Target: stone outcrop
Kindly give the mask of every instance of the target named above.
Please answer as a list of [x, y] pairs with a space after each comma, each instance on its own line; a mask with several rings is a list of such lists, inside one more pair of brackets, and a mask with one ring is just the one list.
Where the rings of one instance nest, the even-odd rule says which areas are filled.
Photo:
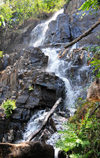
[[88, 100], [91, 101], [96, 102], [100, 102], [100, 79], [96, 79], [90, 86], [88, 90], [87, 97]]
[[45, 144], [38, 142], [24, 142], [26, 143], [16, 144], [10, 144], [4, 143], [0, 144], [0, 158], [26, 158], [24, 157], [29, 158], [54, 158], [54, 148], [50, 145]]
[[44, 43], [46, 44], [51, 43], [53, 44], [58, 43], [62, 43], [69, 42], [71, 37], [70, 32], [70, 31], [69, 16], [66, 16], [66, 14], [62, 14], [58, 16], [57, 19], [58, 20], [53, 21], [49, 24], [48, 29], [46, 33], [46, 35]]
[[[16, 140], [17, 139], [21, 139], [22, 130], [23, 130], [25, 125], [33, 114], [35, 110], [40, 109], [47, 109], [52, 108], [52, 107], [58, 98], [60, 97], [64, 98], [64, 85], [63, 81], [53, 74], [50, 74], [46, 72], [45, 71], [48, 61], [48, 57], [44, 55], [40, 49], [38, 48], [31, 48], [33, 47], [22, 50], [18, 55], [16, 52], [9, 55], [9, 61], [8, 65], [4, 70], [0, 72], [0, 103], [1, 105], [4, 100], [11, 98], [16, 100], [16, 104], [17, 108], [14, 111], [12, 116], [8, 119], [8, 123], [7, 124], [5, 123], [4, 129], [2, 126], [5, 121], [6, 123], [6, 119], [3, 115], [3, 111], [1, 111], [1, 123], [0, 127], [3, 129], [0, 132], [0, 141], [6, 142], [12, 142]], [[10, 129], [14, 129], [11, 132]]]
[[[79, 11], [77, 12], [72, 14], [72, 16], [70, 16], [70, 26], [72, 38], [73, 39], [77, 38], [79, 35], [83, 33], [87, 30], [95, 23], [98, 21], [100, 13], [100, 11], [96, 12], [95, 12], [91, 15], [90, 16], [89, 12], [90, 11], [86, 12], [86, 15], [82, 17], [82, 13], [83, 15], [82, 10], [80, 13]], [[100, 26], [98, 26], [98, 27], [94, 29], [91, 33], [92, 34], [90, 34], [81, 40], [79, 41], [79, 45], [81, 46], [95, 44], [99, 45], [100, 39], [97, 38], [97, 37], [99, 34]]]

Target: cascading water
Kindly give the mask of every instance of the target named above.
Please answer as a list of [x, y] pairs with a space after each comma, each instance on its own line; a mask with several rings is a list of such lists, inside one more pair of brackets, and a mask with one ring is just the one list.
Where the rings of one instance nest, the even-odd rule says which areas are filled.
[[47, 49], [42, 49], [42, 50], [45, 54], [45, 55], [49, 56], [49, 60], [47, 69], [46, 71], [50, 73], [53, 73], [51, 72], [55, 73], [55, 75], [62, 79], [64, 81], [65, 85], [65, 92], [66, 94], [65, 105], [68, 109], [69, 107], [70, 112], [73, 113], [75, 108], [74, 105], [76, 97], [77, 99], [77, 94], [76, 96], [71, 86], [69, 81], [65, 76], [66, 67], [69, 68], [67, 67], [71, 65], [70, 64], [65, 62], [65, 61], [58, 58], [58, 53], [56, 53], [60, 51], [60, 49], [52, 48], [45, 48]]
[[[69, 109], [71, 114], [73, 114], [75, 110], [75, 102], [80, 93], [82, 89], [83, 88], [79, 85], [78, 84], [79, 83], [81, 82], [81, 75], [80, 75], [82, 71], [87, 71], [88, 69], [84, 63], [82, 67], [81, 65], [81, 68], [78, 68], [78, 73], [76, 79], [75, 78], [77, 84], [73, 84], [72, 83], [71, 78], [67, 75], [69, 70], [72, 65], [72, 61], [68, 60], [71, 58], [68, 56], [67, 58], [69, 59], [67, 60], [59, 59], [58, 56], [58, 52], [62, 49], [60, 48], [45, 48], [41, 50], [45, 53], [43, 54], [47, 55], [49, 58], [48, 65], [46, 71], [50, 73], [55, 73], [55, 75], [62, 79], [64, 81], [65, 85], [65, 91], [66, 95], [65, 102], [65, 107]], [[51, 21], [56, 20], [58, 15], [63, 13], [63, 9], [61, 9], [61, 10], [54, 14], [54, 16], [47, 21], [41, 24], [38, 24], [33, 30], [31, 34], [31, 39], [30, 46], [37, 47], [43, 45], [43, 44], [45, 40], [46, 30], [47, 32], [50, 22], [53, 22]], [[43, 115], [45, 118], [45, 111], [39, 111], [37, 114], [32, 117], [27, 126], [26, 131], [23, 136], [24, 141], [30, 134], [32, 132], [38, 128], [39, 126], [39, 122], [44, 118], [40, 116]], [[54, 144], [54, 141], [58, 138], [57, 135], [57, 134], [52, 136], [51, 140], [47, 141], [49, 142], [47, 143]], [[76, 48], [76, 44], [70, 49], [69, 54]], [[51, 141], [54, 139], [55, 139], [53, 142]], [[59, 129], [59, 128], [60, 127], [56, 128]], [[54, 118], [55, 120], [55, 117]], [[59, 120], [58, 121], [59, 123]]]
[[43, 45], [45, 38], [46, 31], [48, 30], [48, 26], [50, 22], [56, 20], [57, 16], [63, 13], [64, 11], [64, 9], [62, 9], [60, 10], [53, 15], [52, 18], [51, 18], [45, 22], [40, 24], [35, 27], [35, 30], [34, 28], [31, 34], [31, 38], [30, 45], [31, 46], [37, 47]]
[[[66, 92], [66, 94], [65, 105], [70, 108], [69, 109], [71, 108], [71, 113], [73, 113], [74, 109], [74, 106], [76, 96], [73, 91], [69, 81], [65, 76], [65, 63], [64, 61], [59, 59], [58, 57], [58, 53], [57, 52], [61, 49], [52, 48], [54, 49], [50, 48], [45, 48], [47, 49], [42, 49], [42, 51], [43, 51], [45, 55], [49, 56], [49, 60], [47, 70], [47, 72], [54, 72], [56, 76], [57, 76], [63, 80], [65, 84]], [[31, 39], [30, 46], [37, 47], [43, 45], [45, 38], [46, 31], [48, 30], [49, 23], [57, 19], [58, 15], [62, 14], [64, 11], [64, 9], [62, 9], [60, 10], [54, 14], [52, 18], [51, 18], [47, 21], [43, 23], [36, 26], [35, 29], [34, 28], [31, 35]], [[74, 48], [73, 46], [72, 49]], [[71, 107], [72, 107], [73, 107], [72, 109]]]

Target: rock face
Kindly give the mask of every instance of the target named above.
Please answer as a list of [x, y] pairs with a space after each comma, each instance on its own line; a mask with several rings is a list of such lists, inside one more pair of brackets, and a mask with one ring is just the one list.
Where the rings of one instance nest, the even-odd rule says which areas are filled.
[[49, 24], [48, 29], [46, 33], [45, 42], [44, 42], [45, 44], [52, 43], [52, 44], [55, 43], [62, 43], [69, 42], [71, 37], [70, 32], [69, 18], [70, 17], [65, 15], [67, 14], [62, 14], [58, 16], [57, 19], [58, 20], [53, 21]]
[[[5, 100], [9, 98], [16, 99], [16, 104], [17, 108], [14, 111], [8, 122], [8, 124], [5, 123], [5, 127], [3, 129], [2, 124], [7, 120], [2, 116], [2, 112], [1, 115], [1, 126], [2, 130], [0, 132], [0, 141], [7, 142], [5, 141], [11, 142], [15, 141], [17, 139], [21, 139], [21, 134], [23, 129], [25, 125], [33, 114], [35, 110], [40, 109], [47, 109], [52, 108], [52, 107], [58, 98], [60, 97], [64, 98], [64, 85], [63, 81], [53, 74], [50, 74], [44, 71], [47, 65], [48, 59], [47, 55], [46, 57], [39, 48], [31, 48], [33, 47], [26, 49], [21, 51], [19, 54], [13, 53], [9, 55], [9, 61], [8, 65], [0, 74], [0, 96], [1, 96], [0, 100], [0, 104]], [[11, 132], [10, 129], [14, 129]]]
[[[98, 21], [100, 13], [100, 11], [96, 12], [92, 12], [92, 15], [89, 14], [89, 11], [84, 12], [86, 13], [85, 16], [82, 16], [83, 12], [82, 11], [78, 11], [78, 8], [86, 1], [84, 0], [72, 0], [68, 3], [70, 4], [66, 7], [65, 6], [65, 11], [64, 11], [68, 16], [69, 14], [69, 17], [70, 21], [69, 19], [71, 34], [70, 32], [72, 39], [78, 38], [77, 37], [88, 29], [97, 21]], [[87, 36], [80, 41], [79, 42], [80, 46], [95, 44], [99, 45], [100, 41], [97, 37], [99, 34], [100, 26], [99, 26], [93, 30], [91, 34]]]
[[4, 143], [0, 144], [0, 158], [26, 158], [24, 157], [29, 158], [54, 158], [54, 150], [52, 146], [50, 145], [45, 144], [38, 142], [25, 142], [27, 143], [15, 144], [9, 144], [5, 143], [4, 145]]
[[[96, 12], [94, 12], [91, 16], [88, 11], [87, 13], [86, 11], [86, 15], [82, 17], [82, 12], [81, 12], [73, 13], [71, 17], [70, 15], [71, 33], [73, 39], [74, 39], [84, 32], [88, 30], [94, 23], [98, 21], [100, 13], [100, 11]], [[100, 26], [99, 26], [93, 30], [91, 34], [87, 36], [80, 41], [79, 42], [80, 46], [95, 44], [99, 45], [100, 41], [100, 39], [97, 38], [97, 37], [99, 34]], [[78, 13], [78, 15], [76, 14]]]
[[[7, 142], [13, 142], [18, 139], [21, 139], [22, 130], [30, 118], [33, 114], [35, 110], [40, 109], [50, 109], [59, 97], [65, 98], [64, 93], [65, 86], [63, 81], [53, 74], [50, 74], [45, 71], [48, 61], [48, 57], [44, 55], [40, 49], [31, 47], [26, 49], [29, 43], [30, 39], [29, 35], [32, 30], [38, 22], [36, 19], [33, 24], [31, 20], [32, 26], [29, 22], [29, 26], [25, 26], [25, 28], [20, 28], [13, 33], [10, 33], [5, 30], [0, 30], [0, 50], [7, 50], [11, 53], [7, 54], [4, 54], [3, 58], [0, 58], [0, 106], [3, 101], [9, 98], [16, 99], [16, 103], [17, 107], [12, 116], [8, 120], [2, 117], [2, 111], [0, 117], [0, 141]], [[47, 30], [44, 44], [53, 44], [70, 42], [81, 34], [89, 28], [98, 19], [100, 12], [98, 11], [97, 15], [93, 14], [92, 16], [87, 12], [86, 16], [81, 19], [82, 12], [75, 10], [81, 5], [84, 0], [72, 0], [69, 5], [66, 11], [62, 14], [58, 16], [56, 20], [50, 23]], [[82, 87], [82, 92], [87, 82], [90, 78], [86, 76], [88, 76], [88, 67], [86, 66], [84, 67], [86, 53], [81, 51], [75, 52], [69, 52], [65, 58], [66, 64], [66, 77], [70, 80], [71, 84], [77, 87], [76, 78], [79, 83], [79, 88]], [[99, 25], [93, 32], [92, 34], [88, 36], [84, 39], [79, 42], [80, 45], [95, 44], [100, 44], [100, 39], [97, 39], [96, 37], [100, 29]], [[96, 94], [98, 99], [100, 100], [98, 90]], [[71, 5], [74, 12], [71, 12], [69, 9]], [[95, 81], [95, 87], [99, 87], [97, 83]], [[64, 109], [63, 108], [62, 104], [60, 104], [60, 108]]]
[[38, 24], [40, 20], [36, 19], [30, 19], [27, 21], [25, 21], [24, 25], [20, 26], [19, 25], [17, 29], [17, 25], [15, 29], [14, 27], [14, 30], [6, 28], [7, 27], [3, 28], [0, 28], [0, 50], [5, 51], [3, 52], [7, 51], [8, 52], [6, 53], [11, 52], [17, 49], [18, 52], [18, 50], [20, 51], [24, 46], [24, 49], [27, 45], [28, 47], [29, 34], [34, 27]]
[[76, 10], [86, 1], [84, 0], [71, 0], [67, 6], [66, 4], [64, 10], [65, 8], [64, 12], [67, 14], [74, 14], [72, 13], [76, 12]]
[[96, 102], [100, 102], [100, 79], [96, 79], [90, 86], [88, 90], [87, 97], [88, 100], [91, 101]]

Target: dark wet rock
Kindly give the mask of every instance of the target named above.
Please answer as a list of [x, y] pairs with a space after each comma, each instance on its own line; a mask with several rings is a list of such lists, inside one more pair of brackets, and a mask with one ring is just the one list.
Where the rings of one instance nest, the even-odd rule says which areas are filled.
[[17, 98], [16, 103], [25, 104], [26, 103], [29, 96], [27, 95], [22, 95]]
[[39, 106], [39, 98], [34, 96], [30, 96], [28, 100], [26, 106], [25, 104], [25, 108], [29, 109], [33, 109]]
[[3, 57], [0, 57], [0, 71], [2, 71], [8, 66], [10, 61], [9, 56], [10, 55], [5, 54], [7, 55], [3, 55]]
[[[0, 141], [7, 142], [5, 141], [12, 142], [22, 138], [22, 129], [23, 131], [26, 124], [36, 109], [40, 109], [51, 108], [59, 97], [65, 98], [64, 97], [64, 82], [56, 76], [54, 74], [50, 74], [44, 71], [47, 65], [48, 59], [48, 57], [44, 55], [40, 49], [31, 47], [21, 51], [18, 56], [15, 52], [15, 57], [13, 53], [9, 55], [11, 60], [10, 61], [9, 66], [7, 66], [5, 70], [0, 73], [0, 87], [1, 103], [5, 100], [9, 98], [16, 99], [16, 105], [17, 107], [9, 119], [11, 123], [8, 123], [7, 132], [6, 129], [6, 125], [3, 132], [2, 130], [0, 134], [2, 138]], [[11, 129], [14, 129], [13, 134], [9, 135]]]
[[[87, 11], [85, 16], [82, 17], [83, 12], [78, 11], [78, 12], [75, 13], [70, 16], [70, 25], [72, 38], [74, 39], [79, 36], [86, 31], [95, 23], [98, 21], [100, 13], [100, 11], [96, 12], [93, 12], [92, 16], [91, 14], [90, 16], [89, 11]], [[99, 45], [100, 41], [100, 39], [97, 38], [97, 37], [99, 34], [100, 26], [97, 27], [87, 36], [81, 40], [79, 42], [80, 46], [95, 44]]]
[[84, 2], [86, 1], [84, 0], [71, 0], [68, 5], [67, 4], [64, 8], [64, 11], [65, 13], [70, 15], [78, 10], [76, 9], [80, 9], [79, 8], [83, 3]]
[[19, 52], [24, 48], [28, 47], [28, 43], [30, 39], [29, 35], [33, 28], [38, 24], [40, 20], [38, 19], [30, 19], [26, 21], [25, 21], [23, 25], [19, 26], [15, 26], [17, 27], [12, 29], [5, 28], [7, 27], [0, 29], [0, 50], [3, 50], [5, 53], [5, 50], [8, 54], [8, 52], [11, 53], [17, 50], [17, 52]]
[[69, 21], [69, 17], [65, 15], [67, 14], [62, 14], [60, 15], [59, 15], [56, 21], [52, 21], [49, 25], [49, 27], [46, 33], [46, 37], [44, 42], [45, 44], [52, 43], [62, 43], [60, 42], [64, 43], [70, 41], [70, 30]]
[[66, 158], [66, 153], [65, 152], [60, 150], [58, 153], [58, 158]]
[[0, 109], [0, 117], [2, 120], [5, 116], [5, 113], [3, 108], [1, 106]]
[[4, 133], [6, 133], [8, 129], [8, 127], [9, 121], [6, 119], [4, 119], [0, 118], [0, 141], [1, 143]]
[[14, 111], [13, 115], [12, 116], [11, 115], [12, 119], [21, 121], [22, 120], [23, 108], [16, 108]]

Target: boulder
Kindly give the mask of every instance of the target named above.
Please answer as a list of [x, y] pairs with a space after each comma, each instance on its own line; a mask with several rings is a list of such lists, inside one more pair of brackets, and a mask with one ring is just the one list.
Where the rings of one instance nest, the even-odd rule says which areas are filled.
[[54, 150], [53, 146], [41, 143], [42, 142], [24, 142], [26, 143], [17, 144], [1, 143], [0, 144], [0, 158], [26, 158], [24, 157], [29, 158], [54, 158]]
[[90, 86], [88, 90], [87, 97], [88, 100], [91, 101], [96, 102], [100, 102], [100, 79], [96, 79]]

